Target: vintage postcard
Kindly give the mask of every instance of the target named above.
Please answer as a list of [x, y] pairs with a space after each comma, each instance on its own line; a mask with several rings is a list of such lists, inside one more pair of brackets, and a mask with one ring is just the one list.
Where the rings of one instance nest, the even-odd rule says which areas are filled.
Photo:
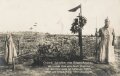
[[0, 0], [0, 76], [120, 76], [120, 21], [120, 0]]

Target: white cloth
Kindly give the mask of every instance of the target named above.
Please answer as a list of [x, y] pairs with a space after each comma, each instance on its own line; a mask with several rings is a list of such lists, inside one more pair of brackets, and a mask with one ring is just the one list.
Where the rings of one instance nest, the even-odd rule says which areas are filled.
[[115, 34], [114, 33], [114, 29], [110, 28], [106, 28], [104, 27], [100, 29], [99, 32], [101, 39], [99, 46], [99, 53], [100, 51], [99, 57], [99, 61], [102, 63], [108, 62], [109, 63], [114, 63], [115, 61], [115, 55], [114, 50], [114, 46], [112, 46], [113, 37]]
[[10, 35], [9, 34], [6, 38], [6, 43], [5, 47], [6, 45], [5, 54], [5, 60], [8, 64], [12, 64], [13, 62], [13, 57], [17, 57], [17, 55], [14, 43], [13, 42], [12, 36]]

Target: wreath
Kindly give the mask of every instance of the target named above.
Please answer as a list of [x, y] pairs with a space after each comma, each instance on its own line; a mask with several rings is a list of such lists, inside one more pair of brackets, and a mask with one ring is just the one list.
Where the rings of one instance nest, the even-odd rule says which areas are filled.
[[78, 18], [75, 18], [73, 24], [72, 22], [72, 26], [71, 29], [70, 29], [72, 33], [77, 33], [81, 27], [82, 29], [83, 27], [87, 22], [87, 19], [85, 17], [81, 16], [79, 16], [79, 21]]

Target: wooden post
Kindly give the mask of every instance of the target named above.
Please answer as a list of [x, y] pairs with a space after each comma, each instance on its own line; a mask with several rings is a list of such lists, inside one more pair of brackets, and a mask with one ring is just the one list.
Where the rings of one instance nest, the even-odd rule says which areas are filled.
[[[82, 43], [82, 26], [83, 26], [80, 22], [79, 25], [79, 40], [80, 52], [80, 58], [81, 62], [83, 60], [83, 56]], [[79, 21], [80, 19], [80, 18], [82, 15], [82, 7], [81, 5], [79, 16]], [[81, 22], [82, 22], [82, 21], [81, 20]]]
[[79, 33], [79, 40], [80, 52], [80, 60], [83, 60], [83, 56], [82, 43], [82, 28], [80, 28]]
[[12, 71], [15, 71], [15, 58], [13, 56], [12, 60], [13, 68], [12, 66]]
[[98, 46], [97, 42], [98, 44], [97, 39], [97, 32], [98, 34], [97, 29], [96, 27], [96, 35], [95, 33], [96, 37], [96, 41], [95, 50], [95, 60], [98, 61], [98, 54], [97, 56], [98, 52], [98, 50], [97, 52], [98, 48], [97, 46]]
[[19, 39], [17, 40], [18, 44], [18, 56], [20, 54], [19, 45]]
[[97, 24], [97, 16], [96, 18], [96, 31], [95, 35], [96, 39], [95, 48], [95, 59], [96, 63], [98, 60], [98, 42], [97, 39], [98, 41], [98, 37], [97, 34], [98, 36]]

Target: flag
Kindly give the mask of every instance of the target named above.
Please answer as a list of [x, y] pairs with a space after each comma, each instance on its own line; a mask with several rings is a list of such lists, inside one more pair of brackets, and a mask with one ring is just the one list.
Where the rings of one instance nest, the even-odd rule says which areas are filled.
[[75, 12], [76, 11], [80, 8], [81, 8], [81, 5], [79, 5], [67, 11], [71, 12]]

